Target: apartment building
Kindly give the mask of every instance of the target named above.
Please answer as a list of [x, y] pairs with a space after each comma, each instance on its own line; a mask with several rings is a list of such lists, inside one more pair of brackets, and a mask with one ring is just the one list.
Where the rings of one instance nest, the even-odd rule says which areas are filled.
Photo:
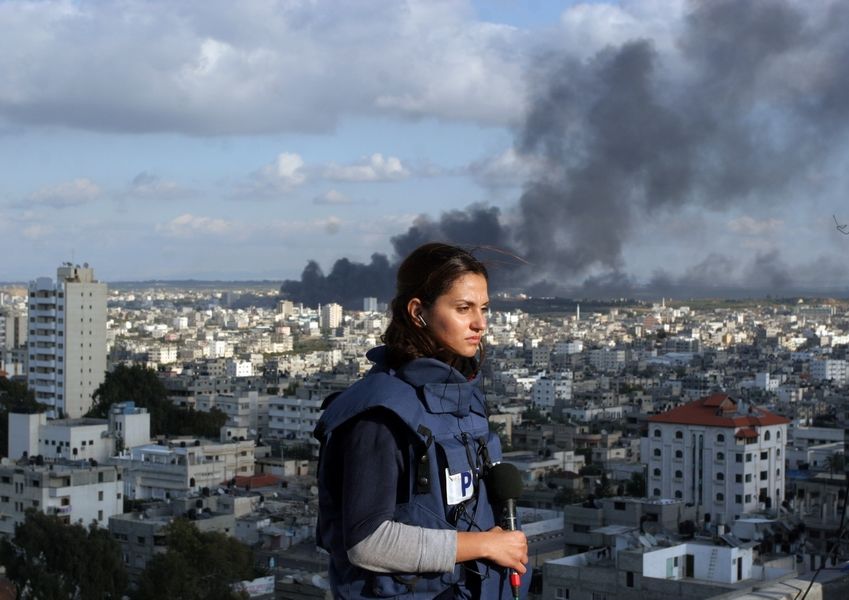
[[784, 454], [789, 420], [759, 407], [733, 399], [725, 394], [717, 393], [685, 404], [648, 420], [648, 436], [641, 440], [641, 458], [648, 468], [647, 491], [651, 497], [679, 499], [696, 504], [705, 523], [720, 519], [728, 523], [746, 513], [765, 508], [776, 508], [784, 498], [785, 486]]
[[104, 380], [106, 369], [106, 305], [107, 285], [95, 279], [93, 269], [86, 264], [82, 267], [66, 263], [57, 269], [56, 281], [43, 277], [31, 283], [28, 292], [28, 387], [35, 392], [36, 400], [51, 407], [51, 416], [77, 418], [83, 416], [91, 407], [93, 393]]
[[122, 466], [124, 473], [124, 491], [129, 499], [155, 499], [178, 498], [199, 492], [206, 488], [216, 488], [225, 485], [235, 477], [254, 474], [255, 444], [254, 440], [233, 440], [226, 442], [215, 442], [193, 438], [185, 438], [141, 446], [131, 449], [123, 455], [110, 459], [111, 463]]
[[24, 523], [27, 510], [34, 509], [50, 515], [56, 515], [68, 523], [81, 521], [85, 525], [95, 521], [98, 526], [105, 527], [110, 517], [121, 513], [123, 508], [123, 488], [122, 473], [120, 467], [103, 465], [94, 466], [90, 463], [47, 463], [33, 459], [19, 464], [4, 458], [0, 468], [0, 535], [13, 536], [16, 524]]

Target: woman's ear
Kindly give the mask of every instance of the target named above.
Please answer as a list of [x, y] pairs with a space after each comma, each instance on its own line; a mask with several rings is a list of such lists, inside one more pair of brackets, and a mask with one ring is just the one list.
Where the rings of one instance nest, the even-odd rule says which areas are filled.
[[423, 311], [423, 305], [419, 298], [412, 298], [408, 303], [407, 310], [411, 320], [415, 325], [426, 328], [427, 324], [422, 313]]

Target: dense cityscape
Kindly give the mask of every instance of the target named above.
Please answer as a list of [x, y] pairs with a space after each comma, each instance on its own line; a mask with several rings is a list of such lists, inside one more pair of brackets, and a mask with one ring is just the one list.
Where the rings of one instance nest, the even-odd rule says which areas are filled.
[[[483, 380], [492, 426], [500, 435], [506, 459], [521, 470], [524, 489], [519, 501], [533, 567], [532, 597], [547, 600], [653, 597], [802, 598], [843, 598], [847, 591], [845, 521], [846, 471], [844, 457], [849, 326], [845, 301], [806, 299], [568, 302], [572, 310], [544, 311], [545, 300], [495, 295], [487, 330]], [[7, 578], [19, 590], [40, 598], [58, 566], [33, 559], [39, 535], [61, 526], [91, 541], [101, 531], [101, 552], [112, 553], [110, 586], [88, 590], [81, 597], [174, 595], [165, 565], [180, 560], [181, 536], [199, 536], [194, 553], [206, 543], [233, 553], [229, 562], [245, 568], [221, 570], [214, 584], [258, 598], [326, 598], [327, 555], [315, 548], [317, 443], [312, 434], [325, 397], [348, 386], [371, 368], [365, 352], [378, 344], [388, 321], [385, 303], [367, 296], [357, 308], [334, 303], [306, 307], [269, 286], [165, 286], [108, 288], [88, 265], [62, 264], [55, 275], [0, 289], [0, 398], [4, 411], [4, 456], [0, 472], [0, 529]], [[66, 583], [82, 575], [66, 572], [58, 578]], [[192, 585], [204, 586], [202, 565]]]

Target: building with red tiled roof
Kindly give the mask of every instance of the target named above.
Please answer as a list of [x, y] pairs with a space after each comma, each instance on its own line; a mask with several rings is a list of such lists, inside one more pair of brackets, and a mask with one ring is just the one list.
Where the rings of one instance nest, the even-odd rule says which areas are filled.
[[784, 498], [785, 477], [784, 468], [784, 454], [789, 420], [762, 408], [717, 392], [648, 419], [648, 435], [641, 444], [642, 460], [647, 466], [647, 492], [649, 496], [684, 500], [699, 507], [699, 517], [707, 522], [719, 520], [728, 523], [744, 514], [766, 508], [775, 508]]

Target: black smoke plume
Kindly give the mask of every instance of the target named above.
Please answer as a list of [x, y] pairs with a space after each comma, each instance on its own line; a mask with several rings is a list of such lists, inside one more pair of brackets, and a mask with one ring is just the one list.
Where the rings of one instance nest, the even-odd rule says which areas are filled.
[[[518, 153], [542, 165], [526, 183], [508, 227], [497, 209], [477, 205], [443, 214], [437, 221], [423, 216], [408, 231], [392, 239], [395, 256], [359, 266], [340, 259], [326, 278], [311, 262], [300, 282], [284, 282], [283, 290], [293, 294], [298, 287], [320, 290], [326, 300], [340, 296], [351, 279], [340, 275], [353, 268], [378, 269], [381, 285], [371, 292], [390, 295], [393, 265], [421, 242], [440, 240], [474, 246], [491, 246], [521, 255], [529, 264], [506, 261], [494, 287], [519, 286], [540, 291], [611, 295], [630, 294], [641, 287], [626, 270], [627, 246], [636, 230], [653, 218], [689, 207], [711, 211], [736, 206], [761, 205], [806, 193], [820, 171], [845, 155], [849, 102], [849, 3], [740, 2], [736, 0], [693, 2], [676, 41], [674, 56], [661, 54], [653, 39], [635, 39], [583, 61], [556, 53], [540, 58], [528, 74], [529, 110], [515, 144]], [[747, 265], [726, 256], [703, 257], [692, 247], [692, 268], [680, 276], [659, 271], [648, 285], [669, 292], [761, 287], [772, 292], [796, 286], [791, 270], [774, 251], [762, 252]]]

